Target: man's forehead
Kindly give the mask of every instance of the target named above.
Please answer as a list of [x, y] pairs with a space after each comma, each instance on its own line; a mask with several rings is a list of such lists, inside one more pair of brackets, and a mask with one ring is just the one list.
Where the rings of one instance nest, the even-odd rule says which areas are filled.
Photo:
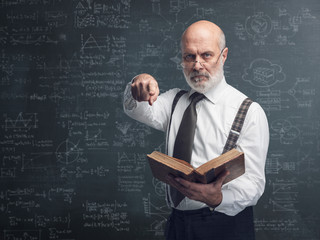
[[219, 36], [220, 32], [218, 31], [214, 31], [211, 29], [206, 28], [202, 27], [191, 27], [187, 29], [183, 35], [181, 41], [181, 45], [183, 49], [186, 46], [197, 45], [195, 44], [204, 45], [211, 45], [215, 46], [220, 43], [219, 42]]
[[202, 52], [207, 51], [214, 51], [219, 50], [219, 42], [217, 37], [213, 36], [208, 36], [202, 35], [204, 36], [197, 35], [193, 35], [195, 36], [188, 37], [183, 39], [181, 43], [181, 48], [182, 52], [191, 51], [198, 51]]

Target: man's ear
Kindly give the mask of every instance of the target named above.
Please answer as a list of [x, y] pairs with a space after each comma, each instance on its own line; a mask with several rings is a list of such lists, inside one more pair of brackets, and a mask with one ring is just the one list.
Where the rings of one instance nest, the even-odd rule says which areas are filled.
[[227, 47], [223, 50], [222, 54], [223, 64], [224, 64], [227, 58], [228, 52], [228, 48]]

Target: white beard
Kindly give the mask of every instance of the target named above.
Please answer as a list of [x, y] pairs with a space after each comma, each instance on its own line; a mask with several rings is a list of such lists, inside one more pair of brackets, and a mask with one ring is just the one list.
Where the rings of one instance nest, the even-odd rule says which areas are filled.
[[[206, 71], [207, 72], [197, 72], [199, 71], [191, 72], [188, 77], [183, 70], [183, 73], [188, 84], [191, 88], [200, 93], [205, 93], [211, 89], [219, 83], [220, 83], [223, 78], [224, 73], [222, 61], [217, 65], [217, 68], [214, 74], [212, 75]], [[201, 75], [204, 76], [208, 78], [206, 81], [200, 79], [202, 78], [192, 78], [197, 75]]]

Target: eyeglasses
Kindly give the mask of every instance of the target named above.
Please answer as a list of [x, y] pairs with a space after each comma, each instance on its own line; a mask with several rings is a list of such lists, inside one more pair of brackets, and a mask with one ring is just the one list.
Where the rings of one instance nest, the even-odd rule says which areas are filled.
[[[188, 55], [183, 58], [184, 60], [185, 61], [180, 64], [182, 67], [183, 68], [194, 68], [194, 67], [198, 62], [201, 66], [201, 67], [205, 68], [205, 64], [210, 64], [213, 58], [211, 54], [209, 53], [204, 53], [202, 57], [201, 58], [205, 61], [202, 61], [194, 60], [196, 56], [194, 55]], [[223, 48], [220, 53], [215, 63], [213, 64], [215, 65], [217, 64], [220, 57], [225, 48]], [[210, 56], [207, 56], [208, 55]]]

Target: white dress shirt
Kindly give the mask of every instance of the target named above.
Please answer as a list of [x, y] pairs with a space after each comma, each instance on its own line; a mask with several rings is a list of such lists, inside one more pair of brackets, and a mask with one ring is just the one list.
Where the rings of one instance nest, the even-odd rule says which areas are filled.
[[[229, 215], [234, 216], [248, 206], [255, 205], [263, 193], [265, 185], [265, 175], [264, 171], [269, 141], [269, 130], [266, 116], [259, 103], [253, 102], [250, 107], [246, 116], [241, 133], [237, 142], [237, 149], [245, 153], [245, 174], [237, 178], [222, 186], [222, 194], [223, 198], [221, 204], [214, 210]], [[212, 159], [221, 155], [234, 119], [239, 108], [242, 102], [246, 97], [244, 94], [226, 83], [225, 77], [220, 83], [205, 94], [206, 97], [198, 103], [196, 107], [198, 116], [195, 133], [194, 144], [192, 152], [191, 163], [195, 168]], [[157, 99], [152, 106], [145, 102], [137, 102], [132, 97], [130, 83], [125, 90], [124, 105], [124, 112], [131, 117], [156, 129], [167, 132], [170, 119], [172, 102], [179, 89], [172, 89], [159, 95]], [[195, 90], [191, 90], [180, 98], [173, 113], [170, 131], [167, 135], [167, 152], [172, 157], [175, 138], [178, 131], [183, 114], [190, 102], [189, 97]], [[176, 207], [180, 210], [192, 210], [207, 207], [204, 203], [186, 198]]]

